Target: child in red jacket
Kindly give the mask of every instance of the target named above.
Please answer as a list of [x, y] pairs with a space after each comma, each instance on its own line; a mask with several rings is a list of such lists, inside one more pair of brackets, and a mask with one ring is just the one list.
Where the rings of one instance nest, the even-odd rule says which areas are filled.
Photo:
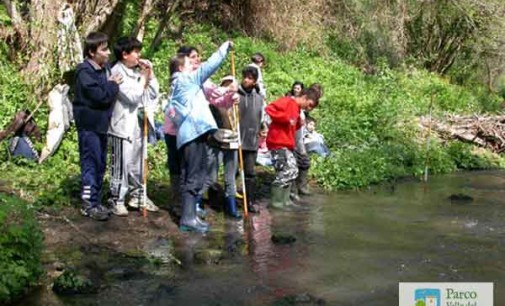
[[288, 206], [293, 205], [289, 200], [290, 189], [293, 182], [299, 173], [293, 151], [295, 147], [295, 132], [301, 127], [300, 110], [312, 111], [319, 104], [319, 95], [317, 91], [309, 88], [303, 91], [301, 95], [297, 97], [283, 97], [269, 104], [265, 110], [271, 121], [266, 141], [268, 149], [271, 151], [273, 165], [276, 172], [276, 177], [272, 184], [271, 195], [271, 206], [278, 209], [289, 208]]

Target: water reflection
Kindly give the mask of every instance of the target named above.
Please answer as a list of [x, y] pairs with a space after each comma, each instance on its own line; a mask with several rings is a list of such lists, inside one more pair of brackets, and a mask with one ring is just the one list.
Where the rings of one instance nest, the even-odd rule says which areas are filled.
[[[183, 262], [175, 281], [149, 276], [134, 281], [135, 286], [148, 290], [132, 290], [132, 280], [124, 280], [113, 284], [114, 290], [105, 290], [92, 298], [105, 305], [112, 300], [127, 300], [130, 295], [136, 295], [132, 301], [152, 305], [267, 305], [281, 301], [303, 304], [317, 304], [323, 301], [330, 305], [396, 305], [398, 301], [398, 281], [432, 282], [476, 281], [495, 282], [495, 305], [505, 305], [505, 244], [503, 240], [505, 212], [505, 171], [461, 173], [431, 178], [427, 185], [411, 181], [392, 187], [380, 187], [358, 192], [342, 192], [329, 195], [315, 195], [307, 200], [308, 212], [278, 212], [265, 209], [258, 215], [251, 214], [249, 220], [243, 223], [227, 220], [207, 235], [186, 235], [177, 244], [177, 257]], [[295, 244], [275, 245], [270, 238], [276, 233], [290, 234], [297, 238]], [[455, 204], [448, 198], [455, 193], [469, 195], [474, 200], [464, 204]], [[83, 296], [70, 299], [72, 305], [86, 305]]]

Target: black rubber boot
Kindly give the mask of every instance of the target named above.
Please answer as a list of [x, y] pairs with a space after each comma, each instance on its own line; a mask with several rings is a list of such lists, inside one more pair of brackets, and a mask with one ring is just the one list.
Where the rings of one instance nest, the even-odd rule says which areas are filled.
[[309, 189], [308, 180], [308, 169], [306, 170], [300, 170], [299, 168], [299, 173], [297, 179], [296, 178], [297, 191], [302, 195], [310, 195], [312, 194]]
[[203, 233], [207, 232], [210, 227], [206, 226], [197, 219], [196, 210], [196, 200], [194, 196], [189, 193], [185, 192], [182, 196], [183, 203], [182, 206], [182, 214], [179, 225], [179, 229], [182, 231], [189, 231]]
[[254, 178], [246, 178], [245, 181], [246, 190], [247, 194], [247, 204], [248, 212], [253, 213], [258, 213], [260, 212], [260, 208], [258, 204], [256, 202], [256, 183]]
[[181, 202], [180, 185], [180, 175], [171, 175], [170, 178], [171, 189], [172, 195], [172, 199], [176, 202], [180, 203]]

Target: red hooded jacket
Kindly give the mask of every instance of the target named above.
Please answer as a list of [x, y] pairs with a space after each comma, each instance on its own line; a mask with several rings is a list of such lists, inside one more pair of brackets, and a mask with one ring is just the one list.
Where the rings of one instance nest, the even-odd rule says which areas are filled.
[[301, 127], [300, 114], [300, 107], [292, 97], [283, 97], [269, 104], [265, 109], [271, 120], [271, 122], [266, 140], [268, 149], [271, 150], [286, 148], [292, 151], [295, 146], [295, 131]]

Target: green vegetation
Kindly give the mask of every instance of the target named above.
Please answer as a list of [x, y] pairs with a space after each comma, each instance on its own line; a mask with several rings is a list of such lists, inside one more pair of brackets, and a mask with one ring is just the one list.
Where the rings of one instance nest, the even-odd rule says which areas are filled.
[[0, 193], [0, 303], [5, 303], [11, 301], [27, 291], [27, 289], [37, 281], [42, 272], [40, 261], [40, 257], [42, 248], [42, 235], [38, 227], [34, 214], [34, 210], [28, 203], [7, 195]]
[[[73, 1], [79, 31], [103, 29], [113, 38], [144, 30], [144, 55], [152, 60], [163, 91], [168, 91], [168, 60], [182, 44], [197, 46], [205, 59], [224, 41], [231, 38], [235, 44], [237, 76], [249, 60], [249, 55], [259, 51], [267, 57], [267, 65], [263, 71], [270, 101], [284, 95], [296, 79], [308, 84], [318, 82], [323, 85], [325, 94], [319, 107], [311, 114], [317, 121], [317, 129], [324, 135], [332, 153], [328, 159], [314, 157], [311, 173], [321, 186], [328, 189], [358, 188], [404, 177], [420, 177], [428, 163], [431, 175], [465, 169], [504, 168], [505, 162], [502, 157], [471, 145], [453, 141], [445, 142], [431, 135], [429, 153], [426, 148], [427, 135], [419, 126], [419, 117], [428, 115], [432, 100], [434, 118], [446, 114], [497, 113], [501, 108], [505, 64], [503, 60], [503, 3], [497, 0], [431, 1], [394, 1], [322, 0], [303, 2], [260, 0], [252, 2], [189, 0], [180, 5], [179, 1], [152, 1], [152, 8], [142, 6], [149, 1], [104, 1], [97, 12], [86, 0]], [[73, 126], [67, 133], [57, 152], [41, 165], [21, 159], [13, 159], [7, 154], [8, 141], [0, 142], [0, 171], [7, 187], [29, 203], [0, 194], [0, 302], [12, 300], [36, 281], [41, 272], [39, 260], [42, 243], [31, 205], [40, 210], [53, 205], [70, 205], [79, 198], [79, 161], [76, 130]], [[55, 18], [57, 13], [49, 1], [13, 4], [9, 9], [0, 4], [0, 106], [0, 128], [5, 127], [17, 111], [34, 108], [58, 79]], [[150, 187], [167, 181], [165, 144], [160, 142], [149, 149]], [[61, 277], [62, 289], [86, 285], [86, 281], [69, 272]], [[47, 105], [34, 115], [44, 134], [47, 127]], [[213, 79], [217, 81], [231, 70], [229, 60]], [[20, 18], [11, 20], [12, 8], [17, 8]], [[36, 143], [39, 152], [44, 144]], [[108, 10], [116, 13], [104, 15]]]
[[[426, 151], [426, 135], [420, 133], [417, 117], [428, 114], [430, 101], [433, 95], [433, 116], [439, 116], [446, 112], [458, 113], [495, 112], [499, 110], [501, 100], [498, 96], [485, 93], [478, 87], [471, 89], [452, 84], [433, 73], [408, 66], [393, 70], [385, 64], [378, 66], [376, 73], [369, 75], [335, 57], [322, 56], [303, 48], [288, 52], [277, 53], [277, 44], [236, 35], [232, 37], [236, 46], [237, 75], [249, 61], [249, 55], [258, 51], [264, 53], [268, 60], [264, 73], [270, 101], [284, 94], [295, 80], [301, 80], [307, 84], [321, 82], [326, 92], [319, 106], [312, 114], [317, 120], [318, 130], [324, 135], [333, 155], [327, 159], [314, 159], [312, 173], [323, 187], [330, 189], [361, 187], [406, 176], [421, 176], [425, 167]], [[43, 164], [39, 165], [21, 160], [8, 160], [0, 164], [0, 169], [15, 190], [23, 191], [25, 196], [39, 204], [46, 205], [70, 203], [72, 198], [79, 194], [77, 141], [75, 130], [71, 129], [56, 154]], [[501, 158], [491, 154], [477, 155], [470, 145], [455, 143], [442, 143], [432, 137], [429, 162], [430, 174], [445, 173], [459, 169], [477, 169], [500, 167], [504, 164]], [[168, 91], [168, 59], [181, 44], [193, 45], [199, 48], [206, 59], [229, 35], [213, 26], [195, 25], [185, 31], [180, 41], [164, 40], [156, 52], [146, 55], [153, 60], [163, 91]], [[2, 103], [10, 106], [5, 113], [0, 115], [0, 122], [7, 122], [12, 114], [28, 100], [26, 87], [9, 66], [3, 65], [0, 69], [10, 72], [10, 86], [2, 91]], [[165, 145], [161, 142], [150, 149], [150, 181], [168, 181], [165, 165]], [[230, 72], [230, 64], [229, 60], [213, 79], [217, 82], [221, 76]], [[43, 111], [38, 114], [40, 124], [44, 127], [46, 116]], [[0, 152], [1, 160], [6, 160], [5, 149]], [[6, 78], [7, 73], [1, 73], [0, 78]], [[147, 33], [146, 41], [152, 33]], [[41, 190], [40, 185], [48, 186]]]
[[[322, 186], [328, 189], [361, 187], [405, 176], [421, 176], [424, 170], [426, 157], [426, 146], [425, 135], [421, 135], [416, 117], [428, 114], [430, 101], [433, 95], [435, 117], [447, 113], [497, 112], [500, 108], [501, 97], [489, 93], [480, 87], [470, 89], [450, 83], [436, 74], [409, 66], [393, 70], [384, 63], [378, 67], [375, 75], [369, 75], [335, 57], [327, 58], [304, 48], [289, 52], [277, 53], [277, 45], [240, 36], [234, 36], [238, 71], [249, 62], [248, 55], [258, 51], [264, 53], [268, 60], [264, 75], [270, 101], [284, 94], [295, 80], [301, 80], [307, 84], [319, 81], [324, 86], [325, 94], [320, 106], [312, 113], [318, 122], [318, 128], [324, 135], [333, 153], [330, 159], [315, 159], [312, 172]], [[468, 145], [456, 143], [441, 143], [433, 139], [431, 144], [429, 164], [431, 174], [445, 173], [459, 169], [479, 169], [500, 167], [505, 164], [500, 157], [492, 154], [478, 155]], [[198, 46], [206, 58], [223, 41], [228, 38], [227, 34], [213, 27], [195, 25], [182, 36], [183, 43]], [[157, 52], [152, 55], [163, 84], [167, 84], [166, 73], [166, 54], [173, 54], [180, 43], [164, 41]], [[223, 74], [230, 73], [228, 62], [214, 79], [218, 80]]]
[[78, 272], [71, 270], [67, 270], [62, 274], [55, 280], [53, 286], [53, 290], [57, 293], [66, 295], [77, 294], [90, 293], [97, 289], [93, 288], [93, 284], [91, 280], [90, 280], [84, 276], [78, 274]]

